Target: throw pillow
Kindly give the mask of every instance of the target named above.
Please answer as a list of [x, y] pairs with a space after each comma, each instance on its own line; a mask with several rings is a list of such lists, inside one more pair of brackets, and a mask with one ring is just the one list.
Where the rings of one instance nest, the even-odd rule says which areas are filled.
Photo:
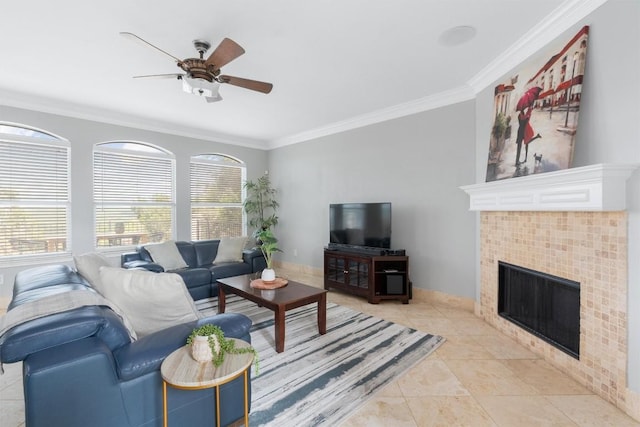
[[104, 296], [122, 310], [130, 321], [134, 330], [139, 338], [157, 331], [179, 324], [199, 319], [198, 311], [181, 277], [174, 273], [156, 273], [143, 270], [132, 270], [110, 267], [101, 267], [100, 274], [105, 291]]
[[103, 254], [93, 252], [80, 255], [74, 255], [73, 257], [76, 268], [79, 274], [85, 278], [90, 283], [93, 288], [103, 295], [103, 288], [100, 276], [100, 267], [110, 267], [113, 265]]
[[247, 237], [234, 237], [232, 238], [222, 238], [220, 241], [216, 257], [213, 262], [213, 264], [225, 262], [243, 262], [243, 251], [247, 241]]
[[174, 241], [166, 241], [166, 242], [155, 244], [145, 245], [145, 249], [149, 252], [154, 262], [162, 266], [166, 270], [173, 270], [187, 267], [187, 265], [179, 251]]

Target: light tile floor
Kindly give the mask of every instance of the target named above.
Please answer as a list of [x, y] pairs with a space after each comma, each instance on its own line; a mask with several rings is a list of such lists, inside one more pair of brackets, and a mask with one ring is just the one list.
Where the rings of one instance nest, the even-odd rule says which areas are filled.
[[[393, 300], [377, 305], [369, 305], [365, 299], [333, 291], [329, 295], [329, 301], [426, 332], [444, 336], [448, 340], [429, 357], [410, 369], [400, 378], [383, 389], [343, 423], [342, 427], [433, 426], [537, 426], [640, 426], [632, 419], [517, 343], [468, 312], [444, 305], [436, 305], [413, 300], [407, 306]], [[24, 413], [20, 364], [4, 365], [5, 374], [0, 377], [0, 424], [4, 427], [24, 426]], [[291, 272], [280, 273], [285, 276], [298, 281], [321, 287], [323, 278]]]

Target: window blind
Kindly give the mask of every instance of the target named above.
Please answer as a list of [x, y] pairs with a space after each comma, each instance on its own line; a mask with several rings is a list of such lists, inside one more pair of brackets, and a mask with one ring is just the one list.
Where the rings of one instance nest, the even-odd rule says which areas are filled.
[[0, 139], [0, 225], [0, 256], [11, 256], [68, 251], [68, 224], [70, 208], [69, 187], [69, 146], [63, 141], [48, 143], [35, 143]]
[[[150, 242], [159, 242], [171, 238], [175, 208], [174, 176], [175, 164], [173, 157], [165, 154], [161, 155], [139, 154], [129, 148], [125, 150], [109, 149], [108, 143], [104, 146], [98, 145], [94, 153], [94, 190], [96, 247], [127, 246]], [[135, 143], [127, 143], [127, 147], [135, 147]], [[144, 145], [146, 151], [150, 149]]]
[[[191, 240], [214, 239], [224, 237], [235, 237], [244, 235], [242, 198], [243, 196], [242, 181], [245, 173], [245, 169], [241, 162], [235, 161], [236, 164], [226, 164], [200, 156], [193, 156], [190, 166], [191, 198]], [[226, 163], [234, 163], [227, 159]], [[215, 157], [220, 158], [221, 154]]]

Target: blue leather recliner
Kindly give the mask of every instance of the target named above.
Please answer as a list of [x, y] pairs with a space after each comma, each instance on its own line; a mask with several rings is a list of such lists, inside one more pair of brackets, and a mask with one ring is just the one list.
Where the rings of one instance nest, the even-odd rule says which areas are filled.
[[[26, 427], [86, 427], [163, 426], [162, 380], [159, 366], [169, 354], [184, 345], [189, 334], [197, 325], [211, 323], [219, 326], [227, 336], [250, 341], [251, 320], [244, 315], [231, 313], [218, 315], [165, 329], [132, 342], [121, 320], [111, 309], [101, 306], [86, 306], [29, 321], [14, 327], [0, 336], [0, 363], [23, 362], [23, 377]], [[83, 277], [66, 265], [53, 265], [29, 269], [18, 273], [15, 279], [13, 296], [9, 310], [29, 301], [69, 290], [95, 291]], [[180, 390], [168, 387], [169, 426], [215, 426], [216, 415], [214, 390]], [[226, 425], [242, 418], [244, 414], [244, 387], [242, 377], [221, 387], [221, 424]]]

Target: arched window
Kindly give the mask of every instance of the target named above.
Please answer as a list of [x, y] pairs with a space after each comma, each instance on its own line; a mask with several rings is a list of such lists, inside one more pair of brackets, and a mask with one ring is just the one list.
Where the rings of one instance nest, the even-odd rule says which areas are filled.
[[69, 183], [70, 145], [67, 140], [47, 132], [26, 126], [6, 123], [0, 123], [0, 257], [66, 252], [70, 250], [69, 245], [70, 199], [69, 195], [70, 187]]
[[171, 239], [174, 233], [175, 201], [175, 160], [172, 153], [149, 144], [137, 142], [120, 141], [100, 143], [95, 146], [93, 159], [96, 248], [106, 248], [128, 246]]
[[215, 239], [223, 237], [235, 237], [245, 235], [243, 216], [243, 191], [242, 184], [245, 180], [246, 168], [243, 162], [230, 156], [222, 154], [205, 154], [192, 156], [190, 164], [191, 200], [191, 240]]

